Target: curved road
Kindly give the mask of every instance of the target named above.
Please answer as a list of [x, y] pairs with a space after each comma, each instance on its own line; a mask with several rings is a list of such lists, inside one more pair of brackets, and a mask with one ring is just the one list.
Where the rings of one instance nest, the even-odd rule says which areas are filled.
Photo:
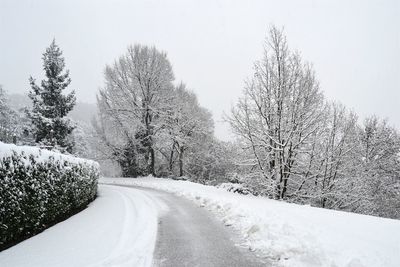
[[198, 207], [188, 200], [176, 196], [172, 194], [156, 190], [138, 187], [133, 187], [143, 191], [166, 204], [168, 210], [164, 212], [159, 219], [157, 241], [155, 249], [153, 265], [163, 267], [198, 266], [213, 267], [230, 266], [228, 267], [243, 266], [249, 267], [256, 266], [268, 266], [263, 262], [251, 252], [244, 248], [236, 246], [234, 240], [237, 239], [232, 231], [229, 231], [206, 210]]

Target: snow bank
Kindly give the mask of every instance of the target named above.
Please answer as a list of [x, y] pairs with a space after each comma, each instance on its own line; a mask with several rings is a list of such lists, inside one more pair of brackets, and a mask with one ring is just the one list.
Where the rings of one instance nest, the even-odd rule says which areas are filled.
[[88, 208], [64, 221], [21, 243], [0, 253], [0, 266], [33, 266], [48, 267], [56, 266], [60, 267], [79, 266], [151, 266], [157, 231], [157, 213], [164, 210], [165, 206], [145, 193], [134, 189], [114, 186], [100, 186], [98, 196], [95, 201], [90, 204]]
[[102, 179], [101, 183], [138, 185], [163, 190], [187, 198], [217, 214], [226, 226], [232, 226], [241, 233], [245, 245], [262, 256], [270, 259], [273, 266], [345, 266], [350, 267], [373, 266], [400, 267], [400, 221], [337, 211], [323, 209], [287, 203], [268, 199], [263, 197], [247, 196], [231, 193], [219, 188], [197, 184], [185, 181], [151, 178], [138, 179], [115, 178], [111, 179]]

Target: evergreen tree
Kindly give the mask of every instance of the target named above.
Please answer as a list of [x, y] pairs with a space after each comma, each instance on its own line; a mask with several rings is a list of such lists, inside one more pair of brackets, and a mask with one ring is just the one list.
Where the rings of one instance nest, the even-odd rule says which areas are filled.
[[67, 88], [71, 81], [68, 70], [64, 71], [65, 65], [64, 59], [62, 56], [62, 52], [59, 47], [55, 44], [55, 39], [51, 44], [43, 55], [43, 68], [45, 72], [46, 79], [41, 81], [41, 86], [36, 85], [35, 80], [31, 76], [30, 79], [31, 90], [28, 95], [33, 102], [33, 109], [27, 113], [32, 121], [34, 128], [33, 130], [36, 142], [42, 145], [54, 148], [55, 147], [68, 151], [72, 150], [73, 145], [68, 137], [74, 128], [71, 122], [66, 116], [73, 108], [76, 102], [75, 93], [74, 91], [64, 96], [63, 90]]

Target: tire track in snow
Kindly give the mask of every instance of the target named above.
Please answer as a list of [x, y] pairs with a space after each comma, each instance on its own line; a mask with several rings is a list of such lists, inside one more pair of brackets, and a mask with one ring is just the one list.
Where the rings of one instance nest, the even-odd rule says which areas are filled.
[[124, 209], [124, 217], [121, 225], [115, 226], [122, 229], [119, 234], [118, 242], [112, 251], [103, 259], [90, 266], [151, 266], [152, 262], [152, 254], [153, 254], [157, 231], [157, 219], [160, 206], [154, 199], [149, 199], [149, 197], [138, 190], [130, 188], [114, 187], [110, 187], [120, 196], [123, 201]]
[[164, 212], [160, 214], [159, 219], [157, 239], [156, 247], [154, 253], [153, 266], [161, 267], [200, 266], [214, 267], [228, 266], [235, 267], [244, 266], [248, 267], [267, 266], [269, 265], [248, 251], [235, 245], [234, 238], [212, 215], [205, 210], [198, 207], [188, 200], [175, 196], [172, 194], [152, 189], [137, 187], [125, 186], [139, 191], [149, 197], [140, 199], [146, 202], [143, 206], [151, 205], [151, 202], [160, 203], [168, 208], [167, 212], [163, 207]]

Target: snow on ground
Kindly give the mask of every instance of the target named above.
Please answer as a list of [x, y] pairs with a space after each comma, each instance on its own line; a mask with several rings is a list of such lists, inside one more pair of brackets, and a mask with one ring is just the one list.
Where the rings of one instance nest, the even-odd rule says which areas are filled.
[[101, 179], [102, 183], [134, 185], [164, 190], [189, 199], [217, 214], [227, 226], [232, 226], [241, 233], [245, 241], [245, 245], [273, 261], [275, 266], [343, 266], [350, 267], [373, 266], [400, 267], [400, 221], [350, 213], [317, 208], [287, 203], [260, 197], [239, 195], [217, 188], [184, 181], [179, 181], [146, 177], [138, 179], [116, 178]]
[[99, 185], [98, 198], [83, 211], [33, 237], [22, 242], [0, 253], [0, 266], [38, 266], [43, 267], [54, 266], [151, 266], [157, 231], [157, 219], [158, 213], [166, 209], [164, 205], [144, 192], [133, 189], [115, 186]]

